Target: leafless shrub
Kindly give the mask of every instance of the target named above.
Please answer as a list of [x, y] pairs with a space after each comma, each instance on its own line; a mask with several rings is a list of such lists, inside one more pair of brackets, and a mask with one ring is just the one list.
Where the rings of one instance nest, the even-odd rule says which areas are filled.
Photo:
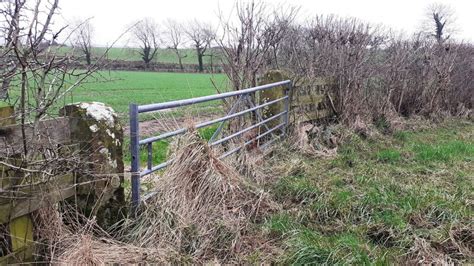
[[[48, 117], [51, 111], [58, 107], [54, 105], [95, 72], [97, 66], [91, 65], [84, 69], [77, 69], [77, 65], [71, 64], [74, 60], [71, 55], [59, 56], [55, 44], [59, 35], [63, 32], [64, 28], [55, 31], [51, 31], [51, 25], [58, 8], [58, 0], [46, 2], [42, 1], [25, 1], [19, 0], [8, 4], [2, 12], [4, 24], [7, 28], [3, 30], [5, 43], [0, 49], [0, 63], [8, 66], [0, 77], [2, 81], [2, 94], [7, 97], [6, 101], [16, 107], [17, 112], [16, 116], [20, 123], [22, 135], [22, 152], [21, 156], [22, 166], [18, 173], [24, 172], [31, 168], [28, 175], [41, 173], [46, 177], [53, 175], [55, 171], [63, 170], [77, 161], [74, 157], [70, 158], [60, 157], [56, 143], [47, 136], [43, 136], [38, 127], [41, 121]], [[7, 163], [9, 158], [5, 158], [1, 163]], [[29, 138], [26, 132], [31, 132]], [[66, 163], [69, 159], [70, 163]]]
[[375, 121], [382, 123], [399, 122], [396, 116], [409, 116], [413, 115], [436, 116], [442, 113], [453, 115], [469, 113], [474, 101], [472, 78], [473, 70], [472, 62], [474, 49], [472, 45], [456, 43], [445, 39], [441, 42], [428, 38], [423, 34], [417, 34], [410, 39], [395, 35], [391, 35], [381, 29], [353, 19], [343, 19], [332, 16], [319, 16], [302, 25], [293, 25], [287, 32], [286, 36], [281, 42], [279, 56], [291, 74], [296, 86], [316, 87], [315, 83], [322, 77], [334, 83], [325, 91], [313, 90], [314, 94], [328, 93], [339, 121], [352, 124], [356, 121], [365, 123]]
[[365, 117], [370, 113], [364, 100], [373, 92], [375, 82], [372, 78], [377, 69], [370, 67], [374, 64], [381, 46], [386, 38], [380, 33], [380, 29], [361, 22], [355, 19], [343, 19], [332, 16], [318, 16], [308, 21], [304, 26], [294, 27], [291, 34], [284, 41], [289, 43], [284, 45], [285, 49], [281, 52], [288, 55], [295, 54], [294, 56], [288, 56], [287, 68], [292, 70], [293, 74], [301, 80], [308, 86], [319, 77], [324, 77], [335, 82], [331, 92], [335, 100], [335, 110], [341, 121], [351, 120], [357, 115]]
[[[97, 61], [85, 66], [79, 62], [78, 58], [69, 53], [65, 54], [59, 49], [62, 45], [58, 43], [58, 36], [65, 34], [65, 27], [55, 31], [52, 26], [59, 9], [58, 0], [44, 1], [39, 0], [33, 1], [15, 0], [2, 6], [0, 38], [5, 41], [0, 48], [0, 84], [2, 84], [2, 94], [6, 103], [15, 107], [12, 121], [19, 125], [11, 128], [20, 128], [21, 132], [20, 137], [13, 133], [15, 143], [11, 144], [10, 140], [4, 140], [5, 131], [2, 132], [0, 155], [0, 168], [8, 174], [1, 177], [7, 181], [2, 187], [2, 196], [11, 201], [12, 206], [19, 201], [31, 198], [32, 203], [37, 199], [42, 204], [48, 202], [48, 192], [43, 194], [37, 189], [43, 189], [43, 185], [54, 187], [60, 182], [61, 176], [72, 173], [91, 174], [85, 172], [96, 162], [90, 161], [81, 161], [78, 148], [64, 145], [64, 141], [58, 141], [55, 137], [65, 132], [65, 120], [56, 120], [61, 103], [74, 90], [94, 74], [102, 57], [97, 58]], [[63, 43], [69, 43], [72, 35], [65, 35]], [[24, 189], [33, 191], [25, 196]], [[86, 151], [89, 147], [81, 151]]]
[[273, 66], [279, 67], [278, 54], [280, 44], [292, 22], [298, 10], [292, 7], [286, 12], [282, 12], [272, 8], [263, 2], [252, 1], [247, 3], [243, 2], [236, 3], [235, 11], [227, 16], [221, 13], [220, 18], [223, 35], [217, 40], [224, 54], [223, 68], [232, 83], [233, 89], [238, 90], [257, 85], [257, 76], [263, 70]]
[[408, 116], [416, 114], [435, 115], [445, 111], [454, 116], [461, 107], [471, 109], [474, 95], [472, 91], [473, 86], [472, 82], [473, 68], [467, 61], [473, 60], [474, 48], [470, 45], [451, 43], [445, 43], [441, 46], [438, 42], [434, 43], [418, 35], [411, 40], [392, 39], [384, 53], [386, 69], [381, 74], [384, 86], [391, 89], [385, 93], [387, 105], [390, 104], [399, 115]]

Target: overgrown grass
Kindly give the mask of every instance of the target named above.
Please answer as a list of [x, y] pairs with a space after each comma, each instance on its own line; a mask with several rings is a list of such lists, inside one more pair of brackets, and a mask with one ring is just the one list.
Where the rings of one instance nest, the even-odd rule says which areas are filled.
[[468, 144], [462, 141], [455, 140], [451, 140], [444, 143], [440, 143], [435, 145], [429, 145], [425, 143], [417, 143], [413, 148], [415, 155], [415, 159], [419, 161], [424, 161], [428, 162], [433, 161], [442, 161], [447, 162], [461, 158], [469, 161], [473, 161], [474, 150], [474, 146]]
[[[272, 186], [271, 193], [275, 199], [283, 204], [284, 210], [271, 216], [262, 227], [270, 236], [277, 239], [284, 251], [279, 260], [285, 264], [380, 264], [409, 262], [416, 258], [425, 258], [429, 261], [430, 256], [447, 255], [448, 260], [469, 261], [473, 259], [466, 256], [466, 249], [472, 248], [472, 219], [474, 212], [472, 205], [474, 186], [474, 126], [473, 122], [453, 121], [429, 129], [413, 132], [396, 132], [391, 136], [382, 136], [375, 139], [364, 139], [355, 135], [341, 147], [337, 156], [331, 159], [305, 157], [294, 152], [282, 154], [279, 158], [289, 157], [303, 161], [299, 175], [285, 176]], [[424, 250], [418, 244], [427, 241], [432, 249]], [[466, 230], [470, 231], [471, 237], [456, 237]], [[288, 158], [285, 163], [293, 163]]]

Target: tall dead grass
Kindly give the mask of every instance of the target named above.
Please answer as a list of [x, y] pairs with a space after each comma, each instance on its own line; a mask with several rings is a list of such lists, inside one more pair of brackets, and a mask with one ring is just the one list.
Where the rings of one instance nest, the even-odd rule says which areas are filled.
[[155, 188], [159, 193], [145, 204], [136, 219], [129, 220], [122, 231], [123, 240], [141, 247], [172, 248], [185, 257], [189, 257], [194, 261], [207, 261], [215, 259], [222, 261], [232, 261], [245, 247], [241, 246], [241, 241], [250, 230], [249, 225], [263, 213], [276, 207], [265, 193], [231, 167], [218, 158], [204, 140], [200, 138], [196, 132], [190, 132], [181, 137], [175, 149], [173, 162], [156, 182]]
[[36, 261], [45, 262], [57, 265], [103, 265], [112, 263], [129, 264], [136, 264], [145, 262], [150, 263], [163, 263], [171, 260], [174, 251], [165, 249], [139, 247], [116, 240], [97, 225], [94, 219], [86, 219], [84, 216], [79, 218], [86, 223], [79, 223], [78, 218], [79, 214], [71, 209], [67, 211], [61, 212], [54, 208], [51, 207], [42, 209], [36, 212], [36, 237], [38, 249], [36, 255]]

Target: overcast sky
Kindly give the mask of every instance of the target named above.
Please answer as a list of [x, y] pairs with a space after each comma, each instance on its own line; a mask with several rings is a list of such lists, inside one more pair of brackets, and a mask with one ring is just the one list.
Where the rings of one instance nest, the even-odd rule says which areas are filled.
[[[151, 17], [158, 21], [171, 18], [181, 21], [187, 21], [195, 18], [217, 24], [218, 20], [216, 15], [219, 8], [225, 11], [230, 10], [234, 6], [235, 0], [105, 0], [60, 0], [61, 18], [66, 21], [76, 18], [82, 19], [91, 17], [95, 28], [94, 44], [103, 46], [109, 44], [119, 36], [132, 22], [145, 17]], [[301, 7], [299, 17], [308, 17], [318, 14], [332, 14], [356, 17], [368, 22], [385, 25], [396, 30], [401, 30], [412, 33], [419, 29], [427, 6], [431, 3], [442, 3], [451, 6], [456, 15], [458, 32], [456, 38], [474, 42], [474, 0], [344, 0], [288, 0], [286, 1], [265, 1], [269, 3], [282, 3]], [[119, 45], [126, 45], [126, 40], [119, 41]], [[59, 25], [64, 21], [58, 21]]]

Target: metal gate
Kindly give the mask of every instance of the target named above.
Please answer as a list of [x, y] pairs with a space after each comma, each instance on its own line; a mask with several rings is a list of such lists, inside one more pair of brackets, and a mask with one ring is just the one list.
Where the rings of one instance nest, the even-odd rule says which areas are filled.
[[[273, 138], [262, 145], [261, 148], [265, 148], [276, 140], [285, 135], [288, 125], [290, 101], [289, 97], [292, 86], [290, 80], [278, 82], [241, 90], [188, 99], [145, 105], [130, 104], [129, 108], [130, 120], [131, 156], [132, 209], [135, 209], [140, 204], [140, 178], [167, 167], [172, 161], [170, 160], [157, 165], [152, 165], [153, 152], [152, 143], [168, 138], [185, 133], [188, 128], [182, 128], [177, 130], [166, 132], [157, 136], [140, 139], [139, 120], [139, 114], [153, 112], [206, 102], [236, 97], [236, 99], [226, 115], [218, 118], [195, 125], [196, 129], [203, 128], [214, 124], [221, 123], [209, 141], [210, 147], [218, 145], [237, 137], [251, 130], [262, 126], [265, 127], [265, 131], [237, 147], [222, 154], [219, 158], [224, 158], [239, 151], [244, 147], [256, 141], [260, 145], [259, 140], [266, 136], [270, 136], [277, 131], [281, 131], [281, 135]], [[255, 123], [230, 135], [215, 140], [221, 131], [225, 121], [253, 112], [255, 118]], [[277, 87], [284, 87], [284, 96], [258, 105], [253, 102], [251, 95], [263, 90], [275, 89]], [[270, 117], [264, 119], [262, 115], [261, 109], [284, 100], [284, 107], [281, 112]], [[147, 151], [147, 167], [144, 169], [140, 169], [140, 147], [146, 147]], [[282, 122], [272, 128], [268, 128], [267, 123], [277, 119], [278, 117]], [[247, 108], [236, 113], [237, 106], [243, 102]]]

